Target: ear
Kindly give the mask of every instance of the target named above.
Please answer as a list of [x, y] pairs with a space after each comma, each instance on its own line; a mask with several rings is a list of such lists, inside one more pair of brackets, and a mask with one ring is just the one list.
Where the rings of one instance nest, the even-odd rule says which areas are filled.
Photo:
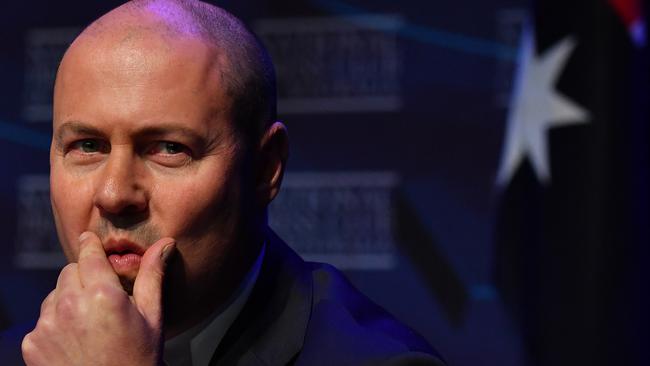
[[280, 122], [275, 122], [266, 130], [260, 142], [259, 150], [259, 161], [256, 191], [259, 203], [261, 207], [266, 207], [275, 197], [279, 192], [288, 156], [288, 135], [286, 127]]

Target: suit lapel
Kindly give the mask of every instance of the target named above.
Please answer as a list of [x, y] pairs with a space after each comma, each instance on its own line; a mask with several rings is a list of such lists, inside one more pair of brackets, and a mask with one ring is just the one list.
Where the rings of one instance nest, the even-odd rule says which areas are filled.
[[258, 280], [248, 301], [220, 344], [212, 358], [211, 365], [287, 365], [298, 354], [302, 347], [305, 333], [311, 311], [312, 295], [312, 281], [311, 274], [305, 262], [278, 237], [269, 229], [266, 240], [267, 249]]

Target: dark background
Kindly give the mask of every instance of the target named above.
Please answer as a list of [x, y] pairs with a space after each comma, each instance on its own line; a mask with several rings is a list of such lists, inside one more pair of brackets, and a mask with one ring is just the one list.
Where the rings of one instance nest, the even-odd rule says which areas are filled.
[[[522, 24], [535, 16], [530, 3], [522, 0], [400, 1], [377, 0], [243, 1], [215, 1], [250, 25], [267, 43], [278, 69], [281, 119], [287, 126], [292, 140], [286, 188], [272, 209], [271, 224], [300, 252], [308, 257], [329, 259], [341, 266], [352, 281], [366, 294], [426, 337], [452, 365], [515, 365], [554, 364], [549, 347], [540, 347], [562, 331], [556, 327], [541, 336], [530, 336], [530, 318], [543, 319], [545, 308], [512, 306], [513, 296], [505, 296], [494, 275], [503, 263], [501, 243], [503, 232], [504, 189], [496, 184]], [[26, 1], [0, 5], [0, 172], [0, 230], [4, 239], [0, 261], [0, 329], [13, 329], [36, 320], [41, 300], [54, 287], [61, 261], [56, 255], [34, 261], [19, 254], [45, 252], [56, 246], [48, 221], [46, 181], [51, 128], [47, 113], [50, 80], [65, 41], [90, 22], [117, 5], [120, 1]], [[293, 205], [305, 205], [301, 197], [321, 202], [300, 209], [311, 214], [309, 225], [325, 227], [328, 238], [343, 238], [343, 249], [327, 241], [311, 247], [305, 243], [323, 238], [295, 223]], [[648, 303], [641, 294], [647, 273], [642, 270], [616, 280], [628, 285], [626, 301]], [[629, 171], [638, 171], [629, 181], [647, 182], [647, 143], [644, 150], [629, 153], [640, 160]], [[626, 238], [633, 249], [647, 244], [647, 235], [639, 231]], [[370, 215], [377, 220], [363, 227], [373, 234], [355, 232], [353, 227]], [[552, 311], [570, 330], [572, 313], [563, 314], [561, 309]], [[623, 339], [638, 340], [635, 326], [618, 333]], [[527, 274], [515, 271], [507, 274], [522, 280], [519, 286], [526, 286]], [[631, 263], [627, 255], [620, 264], [642, 268], [643, 260]], [[641, 182], [640, 193], [635, 199], [647, 200], [647, 190]], [[628, 323], [647, 322], [647, 317], [628, 319]], [[583, 311], [589, 311], [589, 302], [577, 302]], [[607, 337], [593, 347], [608, 347]], [[344, 262], [351, 255], [360, 255], [355, 262]], [[387, 217], [391, 225], [381, 226], [381, 217]], [[330, 214], [340, 217], [338, 222], [327, 221]], [[562, 268], [564, 274], [573, 274], [571, 266]], [[616, 68], [635, 69], [626, 62]], [[637, 258], [647, 258], [647, 251], [638, 252]], [[574, 6], [593, 6], [586, 2], [575, 2]], [[577, 353], [590, 352], [589, 347], [578, 349]], [[627, 91], [642, 87], [625, 85]], [[330, 199], [342, 204], [325, 205]], [[380, 13], [386, 18], [367, 18]], [[329, 215], [313, 213], [325, 209]], [[643, 313], [637, 308], [630, 316]]]

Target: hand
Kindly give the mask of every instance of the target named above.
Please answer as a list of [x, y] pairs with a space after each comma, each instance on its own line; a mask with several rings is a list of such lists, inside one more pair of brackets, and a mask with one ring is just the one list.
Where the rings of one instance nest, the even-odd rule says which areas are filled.
[[132, 298], [124, 291], [117, 276], [107, 258], [100, 240], [96, 234], [87, 232], [80, 236], [80, 249], [78, 263], [68, 264], [60, 273], [56, 287], [46, 298], [41, 307], [41, 313], [35, 329], [24, 337], [22, 344], [23, 358], [28, 366], [49, 365], [156, 365], [162, 363], [162, 282], [167, 259], [174, 248], [173, 238], [160, 239], [144, 253], [134, 285]]

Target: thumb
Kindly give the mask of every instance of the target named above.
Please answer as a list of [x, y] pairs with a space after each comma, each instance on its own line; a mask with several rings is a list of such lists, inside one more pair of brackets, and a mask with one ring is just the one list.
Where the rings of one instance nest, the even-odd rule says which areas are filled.
[[142, 258], [138, 274], [135, 281], [133, 291], [133, 300], [140, 313], [143, 315], [150, 327], [154, 328], [160, 328], [162, 320], [162, 294], [163, 280], [168, 259], [175, 249], [175, 241], [171, 238], [164, 238], [159, 240], [147, 249]]

